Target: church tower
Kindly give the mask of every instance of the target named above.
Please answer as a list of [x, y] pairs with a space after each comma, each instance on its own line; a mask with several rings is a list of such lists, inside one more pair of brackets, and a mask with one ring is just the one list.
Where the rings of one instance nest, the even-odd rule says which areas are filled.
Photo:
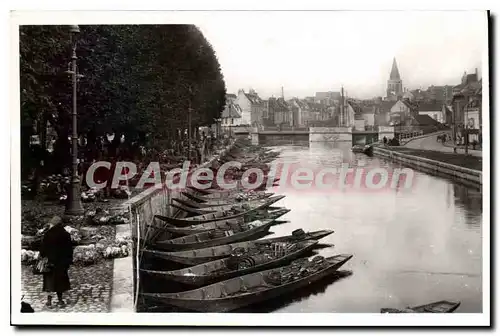
[[395, 101], [399, 99], [403, 94], [402, 80], [401, 80], [399, 72], [396, 61], [394, 57], [390, 76], [390, 77], [387, 83], [387, 96], [388, 100], [393, 100]]

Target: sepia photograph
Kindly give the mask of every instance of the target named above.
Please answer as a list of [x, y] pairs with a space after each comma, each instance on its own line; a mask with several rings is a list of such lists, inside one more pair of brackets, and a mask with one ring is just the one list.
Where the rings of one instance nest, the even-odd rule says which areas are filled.
[[12, 95], [11, 118], [11, 323], [15, 325], [75, 324], [156, 325], [315, 325], [320, 326], [490, 325], [490, 87], [488, 45], [490, 13], [485, 11], [227, 11], [83, 12], [11, 12]]

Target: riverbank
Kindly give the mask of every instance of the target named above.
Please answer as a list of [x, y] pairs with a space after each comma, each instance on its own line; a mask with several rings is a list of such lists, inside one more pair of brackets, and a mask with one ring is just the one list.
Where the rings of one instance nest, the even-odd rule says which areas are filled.
[[[173, 197], [180, 197], [178, 190], [170, 191], [165, 188], [149, 188], [117, 207], [117, 211], [130, 211], [130, 215], [131, 221], [129, 225], [121, 227], [117, 235], [128, 235], [132, 237], [137, 241], [139, 231], [140, 238], [145, 239], [144, 234], [148, 232], [147, 225], [153, 224], [155, 215], [163, 215], [170, 216], [174, 215], [174, 211], [169, 205]], [[136, 255], [138, 246], [134, 246], [133, 250], [133, 254], [125, 258], [115, 259], [113, 269], [114, 275], [112, 281], [113, 283], [111, 297], [111, 312], [136, 312], [134, 295], [135, 291], [135, 281], [136, 277], [135, 270], [137, 267]], [[214, 154], [206, 158], [204, 163], [194, 168], [209, 168], [215, 161], [224, 156], [237, 144], [234, 139], [224, 146], [215, 149]]]
[[[49, 309], [45, 306], [47, 294], [42, 291], [43, 280], [42, 276], [33, 274], [31, 265], [24, 261], [21, 267], [21, 289], [24, 301], [32, 305], [36, 312], [134, 312], [133, 287], [134, 274], [133, 269], [132, 253], [125, 257], [111, 259], [103, 258], [99, 255], [88, 263], [79, 262], [81, 254], [84, 258], [86, 253], [83, 249], [91, 245], [81, 247], [82, 251], [75, 251], [74, 259], [78, 260], [69, 270], [71, 289], [65, 294], [66, 307], [60, 308], [56, 307]], [[24, 236], [35, 236], [53, 216], [63, 217], [66, 224], [78, 230], [83, 227], [92, 229], [92, 236], [97, 237], [99, 244], [110, 245], [119, 240], [129, 240], [132, 235], [132, 224], [128, 222], [130, 205], [139, 204], [158, 190], [152, 187], [142, 191], [131, 188], [129, 199], [110, 199], [105, 202], [97, 201], [82, 204], [85, 211], [85, 216], [64, 217], [65, 206], [57, 201], [46, 201], [22, 200], [21, 207], [21, 231]], [[89, 213], [94, 212], [99, 209], [109, 213], [109, 218], [116, 214], [122, 215], [125, 219], [124, 224], [100, 225], [96, 223], [89, 223]], [[201, 166], [206, 167], [226, 153], [234, 146], [235, 142], [231, 141], [226, 147], [222, 145], [213, 152]]]
[[438, 152], [434, 151], [413, 149], [402, 147], [389, 147], [385, 148], [379, 147], [374, 147], [374, 155], [390, 159], [416, 169], [431, 173], [461, 180], [463, 182], [479, 187], [482, 185], [482, 158], [460, 154]]
[[[350, 277], [332, 284], [311, 284], [306, 290], [298, 290], [277, 300], [263, 304], [261, 309], [252, 306], [252, 313], [274, 312], [281, 313], [378, 313], [382, 307], [406, 307], [442, 300], [460, 301], [461, 305], [456, 313], [481, 313], [483, 308], [482, 265], [482, 229], [484, 225], [482, 215], [482, 194], [473, 188], [468, 188], [454, 179], [438, 178], [435, 173], [421, 174], [415, 169], [414, 183], [410, 189], [398, 188], [385, 188], [375, 192], [368, 192], [362, 188], [328, 193], [313, 189], [309, 192], [296, 192], [290, 188], [284, 188], [278, 192], [286, 196], [278, 205], [292, 210], [282, 218], [290, 223], [273, 227], [274, 236], [288, 235], [291, 230], [302, 228], [305, 232], [326, 228], [336, 231], [331, 235], [322, 239], [319, 244], [331, 244], [332, 248], [319, 249], [319, 254], [325, 256], [340, 253], [347, 253], [355, 255], [344, 269], [353, 272]], [[310, 146], [279, 146], [281, 160], [294, 161], [299, 167], [308, 166], [315, 170], [336, 169], [344, 162], [350, 162], [352, 168], [356, 168], [361, 158], [365, 171], [382, 167], [391, 171], [401, 168], [402, 164], [382, 157], [371, 157], [351, 152], [352, 145], [340, 143], [334, 145], [316, 143]]]

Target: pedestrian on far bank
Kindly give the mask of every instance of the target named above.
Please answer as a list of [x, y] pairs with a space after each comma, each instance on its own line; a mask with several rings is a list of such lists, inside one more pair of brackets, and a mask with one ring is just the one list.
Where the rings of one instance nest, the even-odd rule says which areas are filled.
[[46, 307], [52, 307], [52, 293], [56, 293], [58, 300], [58, 305], [63, 308], [65, 305], [62, 294], [70, 289], [70, 282], [68, 270], [73, 261], [73, 247], [70, 234], [64, 228], [62, 219], [56, 215], [49, 223], [49, 228], [45, 234], [42, 241], [40, 251], [40, 258], [47, 258], [47, 265], [46, 269], [43, 273], [43, 291], [49, 293], [47, 298]]
[[387, 137], [384, 136], [383, 138], [383, 142], [384, 146], [386, 146], [388, 141]]

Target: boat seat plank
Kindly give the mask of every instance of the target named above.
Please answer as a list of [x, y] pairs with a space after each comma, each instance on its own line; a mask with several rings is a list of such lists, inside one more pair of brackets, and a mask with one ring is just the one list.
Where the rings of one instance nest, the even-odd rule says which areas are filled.
[[227, 295], [232, 295], [239, 292], [241, 290], [240, 281], [236, 279], [231, 279], [223, 283], [224, 287], [224, 289]]

